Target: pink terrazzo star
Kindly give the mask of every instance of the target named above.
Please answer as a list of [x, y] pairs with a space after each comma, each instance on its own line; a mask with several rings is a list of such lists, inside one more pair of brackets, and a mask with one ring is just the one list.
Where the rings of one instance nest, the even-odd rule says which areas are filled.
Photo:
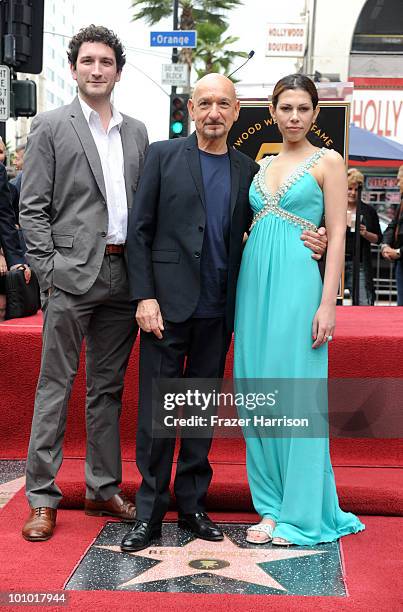
[[[161, 580], [165, 580], [203, 573], [207, 572], [227, 578], [272, 588], [282, 591], [287, 590], [257, 564], [273, 561], [322, 554], [322, 551], [265, 548], [260, 550], [255, 548], [242, 548], [233, 543], [226, 535], [222, 542], [214, 543], [196, 539], [181, 547], [159, 547], [151, 546], [141, 551], [128, 553], [133, 556], [143, 557], [159, 561], [159, 563], [136, 577], [120, 585], [122, 587], [126, 587]], [[100, 548], [121, 553], [120, 546], [97, 546]]]

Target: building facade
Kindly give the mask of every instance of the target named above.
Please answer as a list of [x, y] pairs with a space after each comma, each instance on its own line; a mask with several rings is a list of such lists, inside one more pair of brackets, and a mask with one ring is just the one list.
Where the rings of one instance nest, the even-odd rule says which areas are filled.
[[339, 75], [341, 81], [350, 81], [354, 83], [354, 92], [352, 104], [351, 122], [359, 127], [403, 144], [403, 0], [340, 0], [336, 3], [330, 3], [325, 0], [316, 0], [310, 4], [316, 9], [310, 13], [314, 16], [313, 29], [312, 62], [313, 70], [324, 75], [328, 74]]
[[[66, 54], [68, 42], [77, 29], [77, 0], [45, 0], [43, 58], [43, 69], [40, 75], [18, 74], [19, 79], [30, 79], [35, 81], [37, 89], [37, 113], [56, 108], [70, 102], [73, 98], [76, 91], [75, 84], [71, 76]], [[25, 118], [18, 118], [17, 120], [11, 119], [7, 122], [7, 142], [11, 151], [17, 146], [25, 143], [29, 132], [31, 119]]]

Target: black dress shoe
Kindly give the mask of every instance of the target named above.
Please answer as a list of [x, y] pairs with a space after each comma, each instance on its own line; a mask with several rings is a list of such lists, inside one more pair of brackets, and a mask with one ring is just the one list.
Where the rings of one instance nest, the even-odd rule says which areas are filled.
[[202, 512], [203, 513], [185, 514], [180, 514], [178, 517], [178, 526], [184, 529], [190, 530], [195, 535], [199, 538], [210, 541], [220, 541], [224, 539], [224, 535], [221, 529], [214, 523], [211, 520], [206, 513]]
[[152, 541], [152, 540], [161, 536], [161, 525], [151, 525], [150, 523], [137, 520], [133, 527], [124, 537], [121, 544], [121, 550], [127, 552], [139, 551], [148, 547]]

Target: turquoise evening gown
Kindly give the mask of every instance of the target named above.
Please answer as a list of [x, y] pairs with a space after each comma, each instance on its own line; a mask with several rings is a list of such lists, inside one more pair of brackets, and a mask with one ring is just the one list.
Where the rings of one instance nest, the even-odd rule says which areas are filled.
[[[312, 350], [312, 322], [321, 299], [322, 283], [317, 262], [311, 258], [311, 252], [300, 239], [302, 229], [317, 229], [323, 213], [323, 194], [310, 170], [327, 150], [320, 149], [298, 166], [275, 194], [270, 194], [265, 184], [265, 173], [273, 157], [265, 159], [250, 188], [250, 203], [255, 216], [251, 231], [244, 250], [237, 289], [235, 329], [234, 378], [241, 379], [283, 378], [302, 379], [326, 379], [328, 367], [327, 345]], [[260, 516], [274, 519], [277, 523], [273, 536], [284, 538], [297, 545], [314, 545], [321, 542], [331, 542], [344, 535], [364, 530], [364, 526], [357, 517], [340, 510], [330, 458], [328, 437], [305, 438], [301, 437], [261, 437], [256, 429], [253, 437], [246, 434], [248, 480], [255, 509]]]

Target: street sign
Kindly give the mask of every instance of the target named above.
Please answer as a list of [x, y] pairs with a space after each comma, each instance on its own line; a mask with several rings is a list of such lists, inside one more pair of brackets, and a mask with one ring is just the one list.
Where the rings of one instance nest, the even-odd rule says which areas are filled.
[[160, 32], [150, 32], [150, 46], [155, 47], [170, 47], [193, 48], [197, 47], [197, 32], [193, 30], [172, 30], [174, 31]]
[[5, 121], [9, 119], [10, 115], [10, 68], [4, 65], [0, 65], [0, 121]]
[[187, 64], [175, 63], [177, 64], [162, 64], [162, 78], [161, 80], [162, 84], [167, 85], [173, 86], [186, 87], [189, 83], [188, 81], [189, 69]]

